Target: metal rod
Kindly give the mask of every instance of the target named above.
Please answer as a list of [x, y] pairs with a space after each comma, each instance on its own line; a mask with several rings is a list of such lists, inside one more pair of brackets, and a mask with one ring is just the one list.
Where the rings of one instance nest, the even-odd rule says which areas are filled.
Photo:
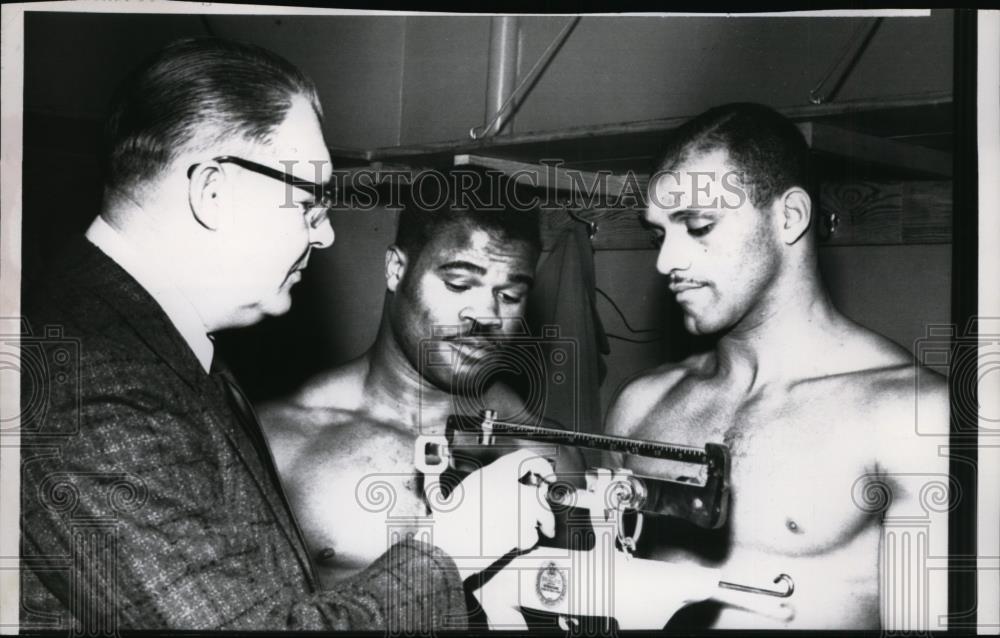
[[491, 420], [492, 429], [494, 433], [515, 435], [520, 434], [528, 434], [541, 437], [549, 437], [563, 441], [572, 441], [582, 443], [603, 444], [610, 447], [616, 444], [623, 446], [639, 446], [651, 448], [675, 450], [693, 457], [691, 462], [705, 462], [705, 449], [694, 446], [668, 443], [601, 434], [582, 432], [530, 425], [499, 420]]
[[518, 18], [514, 16], [496, 16], [491, 19], [491, 32], [489, 52], [489, 65], [487, 81], [487, 105], [486, 120], [497, 124], [486, 131], [486, 134], [495, 135], [499, 134], [503, 125], [497, 117], [513, 94], [518, 62]]
[[[519, 144], [540, 143], [633, 133], [662, 134], [683, 124], [695, 115], [691, 114], [683, 116], [609, 124], [575, 126], [552, 131], [527, 132], [492, 140], [491, 147], [501, 148]], [[796, 122], [815, 118], [855, 113], [870, 110], [883, 110], [930, 106], [949, 107], [952, 103], [951, 91], [934, 91], [925, 93], [887, 98], [851, 100], [830, 104], [815, 105], [811, 104], [777, 108], [778, 112]], [[474, 143], [463, 144], [452, 141], [405, 146], [390, 146], [352, 152], [369, 161], [386, 160], [403, 161], [408, 158], [437, 153], [462, 154], [483, 150], [483, 145]]]
[[573, 29], [580, 20], [580, 16], [576, 16], [569, 21], [550, 44], [525, 76], [500, 107], [492, 119], [484, 125], [479, 127], [474, 127], [468, 132], [473, 140], [480, 140], [489, 135], [493, 131], [498, 131], [502, 129], [505, 121], [516, 109], [516, 98], [523, 87], [528, 87], [524, 94], [528, 93]]
[[[882, 22], [883, 18], [875, 18], [864, 37], [860, 39], [860, 44], [855, 43], [859, 41], [859, 37], [864, 30], [863, 25], [857, 29], [846, 47], [817, 85], [809, 93], [809, 101], [815, 105], [820, 105], [834, 98], [859, 60], [861, 55], [867, 47]], [[848, 60], [836, 82], [825, 94], [821, 95], [819, 92], [836, 70], [843, 64], [844, 60]]]

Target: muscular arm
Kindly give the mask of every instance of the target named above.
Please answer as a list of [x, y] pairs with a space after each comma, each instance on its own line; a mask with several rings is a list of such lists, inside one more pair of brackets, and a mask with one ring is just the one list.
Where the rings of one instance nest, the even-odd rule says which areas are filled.
[[947, 573], [941, 561], [946, 559], [948, 552], [948, 515], [950, 494], [949, 462], [945, 450], [948, 441], [949, 415], [947, 386], [942, 377], [923, 371], [918, 386], [901, 387], [894, 411], [885, 415], [879, 427], [879, 464], [881, 479], [890, 486], [891, 499], [884, 514], [879, 551], [880, 586], [879, 591], [881, 624], [884, 630], [922, 631], [947, 629], [943, 618], [947, 611]]

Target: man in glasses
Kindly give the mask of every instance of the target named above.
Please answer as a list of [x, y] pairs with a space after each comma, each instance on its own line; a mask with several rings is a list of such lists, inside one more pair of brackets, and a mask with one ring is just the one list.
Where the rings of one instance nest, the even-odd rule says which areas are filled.
[[[503, 553], [538, 540], [535, 527], [552, 528], [551, 516], [518, 477], [552, 470], [545, 460], [514, 454], [469, 477], [465, 499], [423, 520], [433, 534], [401, 539], [342, 587], [319, 593], [310, 556], [280, 486], [269, 449], [246, 397], [213, 353], [212, 332], [248, 325], [290, 309], [290, 292], [315, 249], [329, 246], [335, 237], [326, 216], [323, 187], [332, 170], [320, 127], [321, 110], [314, 85], [288, 62], [260, 48], [212, 39], [195, 39], [170, 44], [129, 77], [114, 98], [106, 132], [106, 180], [103, 207], [84, 237], [72, 242], [42, 285], [25, 291], [24, 313], [32, 326], [52, 337], [52, 365], [41, 380], [21, 385], [45, 391], [45, 406], [22, 423], [22, 628], [74, 627], [76, 631], [113, 632], [119, 629], [367, 629], [418, 630], [461, 625], [465, 610], [460, 573], [451, 556], [475, 555], [483, 524], [490, 524], [486, 551]], [[482, 497], [526, 504], [518, 514], [532, 524], [528, 535], [513, 520], [481, 520]]]

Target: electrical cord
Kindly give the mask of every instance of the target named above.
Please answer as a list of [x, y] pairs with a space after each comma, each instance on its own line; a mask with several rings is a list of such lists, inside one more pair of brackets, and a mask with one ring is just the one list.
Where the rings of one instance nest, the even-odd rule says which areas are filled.
[[[595, 286], [596, 292], [606, 299], [621, 319], [625, 326], [630, 332], [635, 334], [646, 333], [659, 333], [662, 331], [654, 328], [644, 329], [639, 329], [633, 328], [620, 308], [614, 300], [603, 290]], [[648, 339], [637, 339], [623, 336], [611, 333], [605, 333], [606, 337], [631, 343], [641, 344], [650, 343], [661, 341], [663, 337], [659, 336]]]
[[595, 286], [595, 290], [608, 301], [621, 319], [628, 330], [633, 333], [656, 332], [661, 332], [661, 330], [656, 328], [642, 329], [633, 328], [628, 321], [624, 313], [613, 299], [604, 291], [600, 288]]

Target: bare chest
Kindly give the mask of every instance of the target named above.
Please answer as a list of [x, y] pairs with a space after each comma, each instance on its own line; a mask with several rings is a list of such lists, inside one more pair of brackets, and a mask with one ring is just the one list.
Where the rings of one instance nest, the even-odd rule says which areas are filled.
[[[872, 519], [855, 501], [873, 456], [872, 444], [865, 435], [863, 415], [857, 408], [821, 395], [791, 392], [766, 395], [749, 400], [740, 400], [720, 394], [709, 400], [702, 396], [675, 396], [669, 405], [662, 405], [642, 423], [635, 437], [699, 446], [709, 442], [723, 443], [730, 450], [730, 496], [729, 533], [724, 538], [730, 549], [740, 547], [789, 555], [818, 555], [849, 544]], [[656, 475], [659, 462], [643, 459], [632, 463], [633, 470]]]
[[412, 436], [364, 421], [329, 429], [317, 436], [296, 456], [287, 481], [291, 503], [324, 581], [346, 577], [371, 563], [393, 544], [395, 536], [404, 535], [416, 517], [425, 516], [426, 510], [421, 496], [422, 481], [414, 466], [414, 445]]

